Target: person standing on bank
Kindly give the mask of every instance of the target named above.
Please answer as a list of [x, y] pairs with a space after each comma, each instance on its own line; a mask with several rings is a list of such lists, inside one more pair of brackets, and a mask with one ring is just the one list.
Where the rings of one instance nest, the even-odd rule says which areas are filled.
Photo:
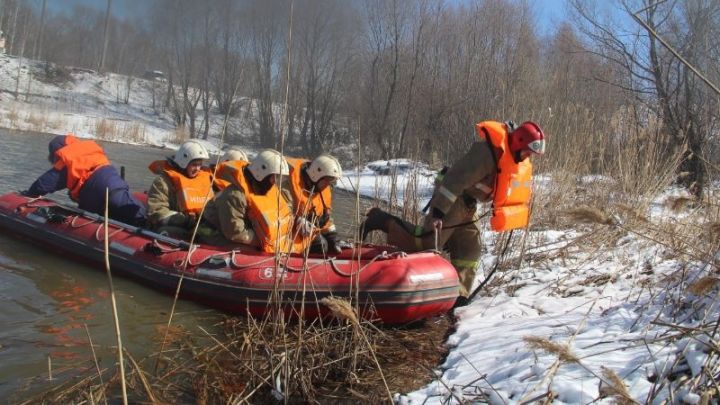
[[80, 140], [71, 134], [57, 136], [50, 141], [48, 147], [49, 152], [48, 159], [52, 165], [50, 169], [33, 182], [29, 189], [22, 194], [32, 197], [37, 197], [67, 188], [70, 198], [77, 203], [80, 209], [100, 215], [105, 215], [105, 194], [107, 188], [109, 197], [108, 206], [108, 216], [115, 220], [135, 226], [144, 226], [146, 219], [146, 211], [144, 205], [137, 201], [130, 193], [128, 185], [118, 172], [110, 163], [102, 148], [96, 142], [89, 140]]
[[327, 154], [322, 154], [311, 161], [303, 159], [291, 158], [287, 159], [290, 171], [289, 177], [289, 187], [293, 200], [296, 225], [296, 230], [311, 240], [310, 251], [316, 253], [324, 253], [337, 254], [343, 252], [338, 243], [338, 235], [332, 216], [332, 186], [342, 175], [342, 167], [336, 158]]
[[491, 226], [494, 231], [503, 231], [527, 226], [529, 217], [528, 204], [531, 192], [531, 178], [532, 166], [528, 158], [533, 154], [543, 155], [545, 148], [545, 137], [542, 130], [536, 123], [528, 121], [517, 127], [511, 122], [484, 121], [476, 124], [476, 131], [479, 138], [465, 155], [458, 160], [438, 181], [428, 206], [430, 211], [426, 216], [422, 225], [415, 226], [377, 208], [372, 208], [361, 226], [361, 241], [370, 231], [379, 230], [387, 233], [387, 242], [409, 252], [431, 249], [438, 248], [447, 250], [460, 279], [459, 297], [456, 306], [466, 305], [473, 285], [481, 251], [480, 232], [477, 226], [476, 210], [477, 202], [493, 202]]
[[212, 189], [211, 174], [202, 167], [205, 160], [209, 159], [209, 155], [205, 147], [199, 142], [195, 140], [190, 140], [183, 143], [173, 156], [163, 160], [159, 160], [150, 164], [149, 169], [157, 175], [148, 192], [148, 214], [150, 226], [158, 233], [163, 233], [176, 238], [187, 239], [191, 236], [191, 231], [197, 221], [197, 217], [205, 204], [213, 196]]

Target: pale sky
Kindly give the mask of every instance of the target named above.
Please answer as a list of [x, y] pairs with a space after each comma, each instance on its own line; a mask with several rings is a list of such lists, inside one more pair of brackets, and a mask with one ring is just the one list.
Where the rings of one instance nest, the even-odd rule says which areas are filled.
[[[530, 0], [530, 3], [538, 13], [541, 21], [552, 26], [556, 25], [565, 15], [566, 0]], [[142, 10], [147, 8], [147, 5], [153, 0], [112, 0], [112, 11], [115, 16], [125, 18], [132, 17]], [[71, 10], [74, 5], [83, 5], [95, 8], [104, 11], [107, 5], [107, 0], [47, 0], [48, 7], [54, 11], [60, 11], [64, 9]], [[32, 0], [39, 8], [43, 0]], [[452, 1], [468, 1], [466, 0], [449, 0]], [[547, 32], [547, 29], [541, 29], [542, 32]]]

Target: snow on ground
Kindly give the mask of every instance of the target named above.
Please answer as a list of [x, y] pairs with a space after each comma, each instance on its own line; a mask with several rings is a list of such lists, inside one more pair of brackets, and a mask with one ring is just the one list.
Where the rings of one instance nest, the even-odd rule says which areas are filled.
[[[599, 247], [585, 248], [577, 242], [587, 233], [579, 230], [545, 230], [531, 232], [524, 266], [505, 279], [509, 283], [492, 296], [478, 295], [469, 306], [455, 310], [457, 328], [447, 341], [450, 351], [446, 361], [435, 370], [437, 379], [418, 391], [395, 396], [400, 404], [487, 402], [494, 404], [514, 404], [546, 400], [550, 390], [554, 403], [616, 403], [619, 397], [612, 397], [612, 375], [616, 375], [623, 383], [631, 400], [643, 402], [651, 395], [657, 404], [672, 397], [675, 403], [696, 403], [701, 397], [679, 386], [682, 375], [697, 376], [702, 371], [713, 343], [707, 335], [681, 339], [682, 327], [693, 328], [718, 317], [717, 302], [694, 296], [684, 288], [708, 273], [705, 264], [680, 261], [671, 249], [630, 232]], [[434, 173], [424, 166], [403, 160], [374, 161], [361, 169], [346, 172], [338, 187], [359, 191], [365, 196], [403, 203], [405, 190], [412, 189], [426, 202], [432, 193]], [[687, 215], [671, 210], [670, 202], [689, 195], [678, 189], [668, 189], [650, 205], [646, 216], [656, 222], [672, 221]], [[483, 237], [486, 249], [478, 271], [477, 286], [494, 266], [497, 259], [491, 252], [497, 235], [485, 230]], [[568, 351], [571, 360], [560, 362], [552, 349], [553, 344]], [[545, 187], [552, 186], [552, 176], [538, 178]], [[674, 278], [682, 268], [687, 272], [683, 281]], [[612, 181], [608, 179], [587, 178], [583, 182]]]
[[[127, 103], [123, 102], [128, 92], [128, 77], [111, 73], [102, 76], [85, 69], [68, 68], [72, 80], [59, 80], [53, 83], [46, 83], [36, 79], [45, 67], [44, 63], [8, 55], [0, 55], [0, 127], [28, 131], [58, 134], [73, 133], [80, 137], [136, 144], [151, 145], [176, 149], [181, 141], [169, 113], [162, 108], [165, 87], [164, 83], [136, 78], [132, 79]], [[211, 153], [220, 150], [218, 138], [224, 117], [216, 115], [211, 116], [210, 139], [206, 143]], [[20, 94], [19, 98], [14, 97], [16, 88]], [[156, 101], [153, 108], [153, 94]], [[198, 116], [198, 126], [202, 119]]]
[[336, 187], [353, 192], [359, 191], [360, 195], [392, 203], [398, 205], [403, 205], [406, 200], [418, 201], [419, 205], [424, 206], [429, 200], [432, 194], [434, 181], [436, 173], [425, 164], [411, 161], [407, 159], [393, 159], [391, 160], [380, 160], [367, 163], [364, 167], [345, 171], [344, 177], [339, 180]]
[[[655, 404], [671, 398], [674, 403], [699, 403], [701, 396], [678, 385], [688, 376], [696, 376], [706, 370], [709, 348], [717, 345], [706, 335], [682, 338], [684, 329], [698, 326], [706, 319], [718, 319], [717, 301], [694, 296], [685, 287], [708, 272], [705, 264], [680, 261], [668, 248], [633, 233], [589, 247], [583, 245], [587, 230], [579, 229], [530, 231], [523, 267], [502, 276], [506, 284], [489, 296], [478, 295], [469, 306], [456, 309], [457, 329], [448, 337], [449, 356], [435, 371], [435, 380], [418, 391], [395, 395], [400, 404], [486, 402], [497, 404], [552, 400], [556, 403], [614, 403], [618, 397], [604, 396], [614, 375], [624, 382], [630, 398], [643, 403], [651, 395]], [[127, 79], [111, 74], [102, 76], [79, 70], [72, 73], [74, 81], [58, 86], [28, 79], [28, 66], [18, 66], [20, 59], [0, 55], [0, 127], [60, 134], [70, 131], [93, 139], [102, 125], [112, 125], [119, 141], [173, 147], [177, 145], [173, 122], [152, 108], [153, 82], [135, 78], [129, 104], [120, 103]], [[415, 200], [421, 209], [432, 195], [435, 173], [426, 166], [406, 159], [373, 161], [359, 169], [347, 170], [337, 186], [398, 205]], [[692, 217], [692, 213], [680, 215], [669, 210], [668, 199], [684, 196], [682, 190], [670, 189], [653, 202], [646, 214], [650, 221], [659, 222]], [[497, 259], [491, 252], [497, 236], [486, 230], [483, 236], [486, 249], [478, 271], [477, 284], [491, 271]], [[552, 176], [537, 176], [539, 187], [552, 187]], [[36, 94], [27, 100], [12, 96], [17, 83], [21, 92]], [[213, 133], [218, 133], [221, 118], [213, 117]], [[559, 354], [565, 350], [564, 361], [558, 362]], [[612, 180], [587, 178], [587, 182]], [[208, 146], [216, 149], [216, 138]], [[38, 70], [42, 64], [29, 65]], [[676, 277], [681, 269], [684, 278]]]

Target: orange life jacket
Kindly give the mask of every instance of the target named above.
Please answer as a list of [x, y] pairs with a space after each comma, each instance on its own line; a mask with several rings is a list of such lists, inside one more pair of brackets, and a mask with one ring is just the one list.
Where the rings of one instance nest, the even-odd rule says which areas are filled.
[[216, 176], [214, 180], [214, 186], [218, 192], [223, 190], [228, 187], [231, 183], [234, 171], [242, 165], [243, 167], [248, 162], [242, 161], [226, 161], [218, 164], [216, 171]]
[[164, 174], [168, 176], [172, 182], [176, 191], [178, 210], [187, 213], [193, 213], [198, 214], [209, 199], [213, 197], [211, 189], [211, 180], [212, 174], [205, 170], [201, 170], [195, 178], [188, 178], [185, 174], [177, 170], [165, 160], [158, 160], [151, 163], [148, 168], [155, 174]]
[[[290, 189], [295, 205], [295, 215], [298, 217], [311, 219], [320, 218], [330, 215], [332, 208], [332, 192], [330, 187], [326, 187], [322, 192], [314, 192], [311, 196], [309, 191], [304, 188], [301, 174], [303, 165], [308, 161], [303, 159], [293, 158], [286, 158], [289, 166], [289, 177]], [[331, 227], [332, 223], [328, 221], [321, 227], [316, 230], [316, 234]]]
[[496, 231], [502, 231], [525, 227], [528, 223], [529, 217], [529, 210], [528, 203], [530, 199], [532, 190], [532, 164], [528, 158], [516, 164], [509, 147], [507, 127], [502, 123], [494, 121], [484, 121], [475, 125], [479, 137], [501, 151], [496, 163], [498, 171], [496, 178], [496, 182], [493, 199], [493, 214], [491, 220], [491, 228]]
[[95, 170], [101, 167], [109, 165], [110, 163], [103, 150], [96, 142], [88, 140], [83, 141], [68, 133], [65, 139], [65, 146], [59, 149], [55, 152], [56, 160], [52, 167], [57, 170], [67, 169], [67, 180], [66, 185], [69, 190], [69, 194], [74, 201], [78, 200], [80, 191], [85, 182], [89, 179]]
[[253, 225], [253, 229], [260, 243], [261, 249], [265, 252], [273, 253], [277, 251], [284, 253], [300, 253], [307, 247], [306, 242], [301, 238], [297, 241], [292, 238], [294, 218], [290, 209], [281, 195], [278, 187], [273, 185], [265, 195], [254, 194], [244, 174], [244, 168], [250, 163], [243, 161], [235, 161], [225, 166], [224, 173], [227, 178], [244, 192], [248, 205], [248, 216]]

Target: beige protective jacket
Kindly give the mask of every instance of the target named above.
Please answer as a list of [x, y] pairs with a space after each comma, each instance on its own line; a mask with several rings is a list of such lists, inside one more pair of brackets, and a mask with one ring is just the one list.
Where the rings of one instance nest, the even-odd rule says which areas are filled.
[[155, 229], [165, 226], [174, 226], [188, 228], [194, 225], [190, 215], [184, 212], [180, 211], [177, 202], [177, 190], [169, 177], [163, 173], [155, 178], [148, 192], [148, 218], [150, 226]]
[[203, 215], [203, 219], [220, 231], [224, 238], [232, 242], [237, 243], [259, 246], [248, 215], [248, 205], [247, 200], [243, 191], [235, 185], [233, 183], [220, 193], [215, 195], [214, 199], [208, 202]]
[[436, 208], [445, 215], [449, 214], [453, 206], [460, 207], [464, 197], [470, 197], [480, 202], [486, 202], [492, 199], [497, 171], [496, 159], [497, 153], [491, 153], [491, 145], [484, 141], [477, 141], [472, 145], [470, 150], [448, 170], [441, 181], [437, 186], [430, 203], [430, 216], [432, 212], [432, 208]]

